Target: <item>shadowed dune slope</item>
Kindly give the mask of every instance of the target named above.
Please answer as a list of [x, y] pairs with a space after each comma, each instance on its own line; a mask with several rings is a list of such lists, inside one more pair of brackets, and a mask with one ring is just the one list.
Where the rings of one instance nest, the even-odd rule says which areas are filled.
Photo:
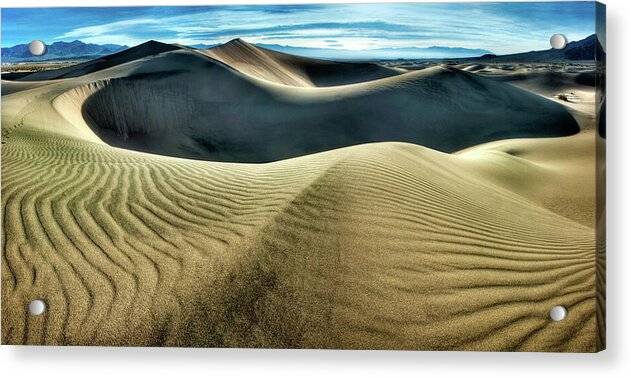
[[530, 72], [522, 70], [517, 70], [511, 74], [497, 74], [491, 73], [482, 75], [487, 75], [501, 81], [550, 97], [558, 94], [564, 91], [577, 90], [593, 90], [595, 77], [595, 72], [591, 71], [577, 73], [553, 71], [543, 72]]
[[301, 57], [274, 51], [252, 45], [240, 39], [235, 39], [223, 45], [201, 51], [206, 55], [222, 62], [246, 74], [262, 79], [286, 85], [304, 87], [315, 86], [320, 87], [350, 84], [374, 80], [397, 75], [403, 71], [371, 63], [338, 62]]
[[337, 87], [317, 88], [302, 88], [279, 85], [251, 77], [192, 51], [181, 50], [163, 54], [130, 66], [122, 66], [115, 78], [109, 79], [103, 73], [100, 79], [66, 93], [73, 104], [81, 104], [84, 119], [102, 139], [115, 146], [173, 156], [235, 162], [268, 162], [368, 142], [391, 141], [411, 142], [447, 152], [494, 140], [515, 137], [545, 137], [575, 134], [579, 129], [573, 117], [560, 105], [509, 85], [452, 68], [436, 67], [363, 83]]

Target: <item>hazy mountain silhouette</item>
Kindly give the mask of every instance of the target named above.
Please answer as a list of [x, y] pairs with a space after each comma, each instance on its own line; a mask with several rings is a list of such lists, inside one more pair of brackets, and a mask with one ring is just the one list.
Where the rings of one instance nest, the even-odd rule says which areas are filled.
[[6, 48], [1, 49], [2, 62], [40, 61], [51, 60], [61, 60], [84, 59], [94, 58], [118, 52], [130, 48], [126, 45], [108, 44], [103, 45], [87, 43], [77, 40], [70, 42], [55, 42], [47, 46], [48, 49], [46, 54], [42, 56], [33, 56], [29, 51], [27, 44], [21, 44]]
[[593, 34], [583, 39], [578, 41], [569, 42], [564, 49], [552, 49], [505, 55], [497, 55], [487, 54], [478, 58], [478, 60], [501, 62], [533, 62], [544, 61], [567, 60], [577, 61], [584, 60], [603, 60], [605, 56], [605, 52], [596, 35], [597, 34]]

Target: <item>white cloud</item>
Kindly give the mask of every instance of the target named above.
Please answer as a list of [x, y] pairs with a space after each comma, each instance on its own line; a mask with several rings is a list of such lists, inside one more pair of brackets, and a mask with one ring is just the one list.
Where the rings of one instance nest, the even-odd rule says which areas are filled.
[[[238, 37], [254, 42], [306, 47], [332, 47], [353, 50], [390, 47], [426, 47], [434, 45], [473, 48], [487, 48], [497, 53], [505, 53], [547, 48], [549, 22], [537, 27], [529, 20], [495, 9], [496, 6], [474, 5], [465, 10], [448, 5], [413, 6], [409, 4], [392, 4], [386, 5], [373, 4], [359, 6], [341, 5], [319, 8], [294, 9], [290, 12], [267, 12], [265, 7], [240, 8], [237, 12], [229, 8], [211, 7], [206, 11], [160, 12], [153, 17], [139, 15], [135, 18], [85, 27], [77, 27], [54, 38], [58, 40], [80, 39], [86, 42], [99, 43], [115, 43], [133, 45], [144, 42], [148, 39], [157, 39], [169, 43], [195, 44], [200, 43], [212, 44], [225, 42]], [[585, 33], [575, 28], [567, 29], [554, 25], [556, 31], [561, 30], [572, 39], [583, 38]], [[362, 23], [375, 23], [375, 27], [353, 25]]]
[[[120, 32], [121, 30], [128, 29], [141, 25], [145, 25], [160, 24], [159, 20], [144, 18], [146, 19], [133, 19], [86, 27], [77, 28], [55, 38], [59, 40], [63, 39], [78, 38], [82, 39], [84, 42], [91, 38], [95, 38], [99, 36], [106, 36], [111, 32]], [[114, 41], [109, 43], [115, 43]]]
[[104, 34], [102, 35], [97, 35], [89, 37], [82, 37], [81, 41], [85, 43], [104, 44], [117, 44], [121, 45], [134, 46], [146, 42], [146, 39], [139, 39], [129, 35], [123, 34]]

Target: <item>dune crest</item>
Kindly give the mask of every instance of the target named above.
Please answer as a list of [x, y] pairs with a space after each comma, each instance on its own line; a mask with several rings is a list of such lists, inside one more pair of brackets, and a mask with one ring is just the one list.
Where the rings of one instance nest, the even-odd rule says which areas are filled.
[[283, 53], [255, 46], [241, 39], [235, 39], [225, 44], [201, 51], [206, 55], [218, 60], [243, 73], [279, 84], [301, 87], [320, 87], [344, 85], [369, 81], [399, 75], [404, 71], [382, 66], [374, 63], [352, 62], [339, 62], [307, 58]]

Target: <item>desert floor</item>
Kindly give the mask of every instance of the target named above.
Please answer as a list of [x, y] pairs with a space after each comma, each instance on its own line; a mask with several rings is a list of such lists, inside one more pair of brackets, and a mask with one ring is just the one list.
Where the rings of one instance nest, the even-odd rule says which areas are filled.
[[[581, 73], [546, 66], [436, 65], [416, 71], [373, 64], [328, 63], [274, 53], [237, 41], [204, 52], [151, 42], [101, 60], [2, 82], [2, 343], [7, 344], [138, 345], [242, 347], [563, 351], [598, 351], [604, 344], [602, 287], [604, 258], [596, 248], [596, 145], [594, 86], [585, 84]], [[28, 302], [43, 297], [49, 308], [43, 316], [28, 316]], [[555, 305], [565, 305], [569, 315], [561, 322], [550, 321], [548, 311]]]

